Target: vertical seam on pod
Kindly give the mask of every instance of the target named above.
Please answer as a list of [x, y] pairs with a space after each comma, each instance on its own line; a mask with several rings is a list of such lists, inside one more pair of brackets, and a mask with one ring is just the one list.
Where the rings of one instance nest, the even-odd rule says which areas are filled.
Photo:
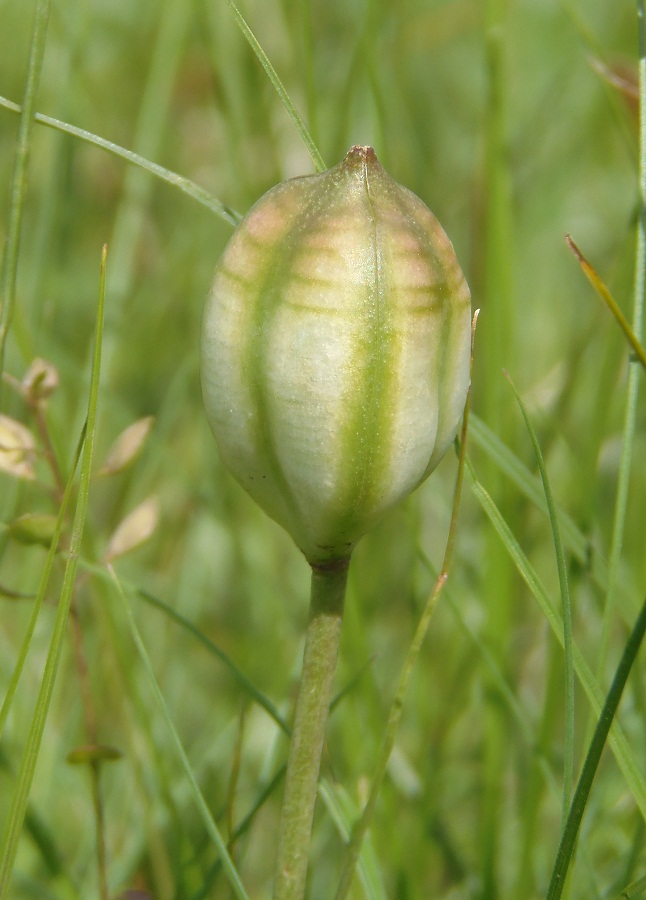
[[[343, 493], [338, 502], [348, 508], [339, 518], [337, 527], [345, 529], [349, 537], [356, 540], [368, 529], [372, 516], [364, 514], [372, 508], [375, 517], [379, 512], [379, 502], [383, 493], [381, 486], [392, 441], [392, 435], [384, 420], [388, 398], [391, 346], [386, 338], [388, 314], [378, 211], [373, 198], [367, 159], [363, 157], [361, 161], [361, 179], [369, 214], [369, 239], [372, 246], [371, 277], [366, 279], [368, 338], [368, 348], [361, 351], [361, 364], [355, 376], [363, 385], [356, 393], [357, 399], [345, 429], [344, 444], [355, 455], [343, 481]], [[351, 532], [361, 522], [361, 531], [355, 535]]]

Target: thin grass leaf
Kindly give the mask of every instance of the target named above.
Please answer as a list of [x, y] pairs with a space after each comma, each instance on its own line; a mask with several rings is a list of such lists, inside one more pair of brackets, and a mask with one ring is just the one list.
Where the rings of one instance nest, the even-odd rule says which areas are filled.
[[[635, 434], [640, 373], [637, 366], [631, 365], [629, 369], [622, 434], [620, 458], [609, 563], [609, 580], [602, 623], [597, 672], [602, 673], [608, 653], [619, 569], [621, 558], [627, 511], [633, 445]], [[635, 253], [632, 323], [632, 330], [637, 339], [641, 339], [646, 285], [646, 37], [646, 27], [644, 23], [644, 0], [637, 0], [638, 19], [640, 116], [639, 171], [639, 212]]]
[[[154, 158], [160, 152], [167, 129], [173, 93], [176, 87], [182, 60], [186, 51], [186, 43], [192, 4], [166, 0], [158, 3], [159, 17], [149, 58], [145, 62], [144, 87], [138, 107], [133, 148], [145, 158]], [[129, 166], [124, 174], [121, 200], [117, 208], [109, 242], [114, 259], [119, 261], [111, 276], [110, 322], [122, 321], [127, 315], [127, 310], [135, 285], [138, 255], [137, 249], [146, 230], [146, 217], [153, 193], [153, 181], [141, 171]], [[115, 329], [107, 328], [104, 352], [106, 378], [111, 384], [121, 369], [119, 333]]]
[[584, 14], [585, 6], [581, 6], [572, 0], [559, 0], [559, 4], [566, 14], [586, 53], [590, 67], [599, 76], [609, 101], [609, 108], [617, 133], [621, 135], [624, 148], [630, 160], [637, 164], [637, 149], [635, 145], [634, 134], [626, 117], [624, 108], [617, 102], [618, 96], [617, 88], [607, 77], [607, 67], [600, 61], [608, 55], [604, 44], [599, 40]]
[[[508, 423], [503, 399], [504, 385], [499, 375], [503, 364], [513, 365], [517, 353], [518, 307], [514, 286], [515, 266], [509, 263], [518, 255], [518, 230], [515, 220], [517, 216], [512, 197], [513, 170], [508, 150], [508, 119], [511, 108], [510, 80], [507, 62], [510, 4], [502, 0], [486, 0], [481, 4], [486, 40], [484, 75], [487, 86], [487, 100], [483, 126], [484, 161], [483, 182], [482, 280], [480, 288], [486, 313], [482, 325], [485, 351], [480, 370], [482, 409], [484, 417], [499, 434], [506, 434]], [[502, 850], [502, 814], [500, 798], [504, 793], [504, 772], [507, 765], [507, 744], [504, 738], [504, 723], [495, 704], [485, 703], [483, 711], [483, 730], [482, 793], [479, 801], [478, 864], [482, 896], [488, 897], [500, 894], [498, 881]], [[485, 604], [488, 610], [485, 639], [499, 654], [513, 639], [513, 570], [503, 555], [494, 553], [491, 543], [496, 537], [488, 535], [483, 559], [482, 586]], [[506, 510], [512, 501], [495, 464], [488, 464], [487, 481]]]
[[0, 849], [0, 900], [7, 898], [19, 841], [53, 690], [67, 625], [67, 620], [72, 598], [87, 510], [96, 425], [104, 315], [106, 264], [107, 249], [104, 245], [101, 261], [96, 324], [87, 418], [86, 435], [83, 447], [79, 491], [70, 541], [69, 557], [67, 562], [51, 640], [38, 695], [12, 799]]
[[[5, 251], [0, 279], [0, 376], [4, 370], [4, 362], [6, 341], [14, 315], [16, 284], [20, 238], [26, 185], [26, 181], [32, 123], [35, 103], [39, 85], [44, 54], [50, 5], [49, 0], [39, 0], [36, 8], [31, 45], [27, 79], [21, 114], [12, 182], [10, 206]], [[2, 381], [0, 377], [0, 395], [2, 388]]]
[[[54, 835], [29, 803], [25, 815], [25, 829], [39, 851], [41, 862], [46, 868], [50, 877], [55, 877], [64, 874], [64, 866], [62, 853], [57, 845]], [[13, 779], [14, 773], [4, 751], [0, 745], [0, 769], [4, 770], [7, 777]]]
[[15, 666], [0, 709], [0, 739], [3, 733], [6, 722], [26, 660], [38, 617], [45, 597], [58, 547], [62, 529], [72, 492], [76, 470], [80, 457], [85, 435], [84, 427], [78, 443], [73, 465], [67, 482], [59, 511], [55, 521], [54, 532], [44, 565], [38, 589], [25, 635], [23, 639], [18, 659]]
[[646, 875], [626, 887], [622, 892], [620, 896], [620, 900], [632, 900], [637, 897], [643, 896], [646, 892]]
[[[470, 438], [472, 444], [483, 450], [508, 478], [536, 508], [547, 515], [548, 511], [543, 489], [540, 481], [491, 429], [476, 414], [471, 413]], [[604, 588], [607, 580], [607, 564], [597, 553], [593, 552], [589, 541], [566, 511], [557, 507], [557, 514], [563, 539], [569, 550], [582, 565], [586, 565], [590, 558], [601, 560], [594, 575]]]
[[205, 827], [217, 850], [223, 867], [235, 895], [240, 900], [249, 900], [233, 862], [227, 850], [226, 844], [220, 832], [203, 795], [189, 761], [154, 673], [150, 659], [123, 587], [112, 566], [108, 564], [108, 569], [112, 578], [126, 615], [132, 638], [136, 646], [152, 690], [166, 724], [195, 803], [201, 815]]
[[224, 651], [199, 630], [196, 626], [167, 604], [146, 590], [136, 588], [136, 593], [148, 604], [158, 609], [198, 640], [213, 655], [225, 664], [238, 684], [248, 695], [255, 702], [266, 711], [278, 726], [288, 737], [291, 733], [290, 728], [272, 703], [251, 681]]
[[[263, 708], [283, 732], [289, 737], [291, 730], [272, 702], [253, 683], [248, 677], [223, 650], [188, 619], [181, 614], [173, 607], [143, 588], [139, 588], [130, 582], [122, 579], [121, 584], [126, 591], [141, 598], [149, 605], [157, 609], [191, 635], [205, 647], [208, 652], [222, 662], [229, 670], [232, 676], [239, 686], [248, 694], [249, 698]], [[105, 566], [95, 564], [83, 559], [79, 561], [83, 568], [103, 578], [111, 578]]]
[[611, 726], [616, 714], [628, 676], [636, 659], [646, 631], [646, 599], [634, 628], [626, 644], [598, 721], [581, 773], [569, 812], [561, 840], [547, 895], [547, 900], [559, 900], [562, 894], [584, 811], [603, 750], [605, 746]]
[[[121, 159], [147, 172], [157, 178], [173, 186], [205, 207], [229, 224], [235, 226], [241, 221], [242, 215], [220, 201], [203, 188], [186, 178], [114, 143], [85, 130], [40, 113], [35, 113], [33, 117], [34, 121], [98, 147]], [[21, 107], [4, 97], [0, 97], [0, 106], [16, 113], [21, 113]]]
[[303, 120], [291, 100], [283, 84], [266, 54], [233, 0], [226, 1], [243, 35], [257, 57], [279, 97], [286, 111], [296, 128], [314, 163], [317, 173], [325, 170], [326, 166]]
[[[554, 796], [559, 794], [558, 785], [547, 756], [536, 748], [535, 728], [524, 706], [514, 693], [497, 661], [480, 636], [468, 623], [463, 614], [460, 604], [456, 602], [452, 596], [451, 591], [447, 589], [444, 594], [444, 601], [456, 618], [460, 626], [472, 642], [492, 678], [493, 683], [518, 725], [528, 747], [537, 753], [537, 761], [547, 785]], [[438, 574], [424, 550], [419, 545], [417, 551], [422, 563], [432, 577], [436, 578]]]
[[[230, 839], [230, 843], [233, 844], [248, 831], [256, 815], [268, 799], [277, 789], [285, 775], [287, 767], [285, 763], [263, 789], [256, 799], [251, 809], [236, 828]], [[208, 900], [212, 895], [212, 885], [220, 870], [222, 864], [220, 858], [217, 858], [207, 873], [202, 887], [190, 900]]]
[[[322, 779], [319, 785], [319, 793], [336, 828], [338, 833], [345, 842], [349, 840], [352, 829], [352, 824], [357, 818], [359, 811], [345, 790], [339, 785], [334, 785], [326, 779]], [[368, 835], [363, 842], [357, 863], [357, 877], [367, 900], [387, 900], [387, 896], [383, 882], [382, 872], [373, 843]]]
[[583, 272], [588, 280], [604, 302], [620, 327], [642, 367], [646, 370], [646, 352], [615, 299], [592, 265], [588, 261], [570, 235], [566, 234], [565, 240], [568, 246], [572, 251], [580, 265]]
[[[467, 459], [466, 468], [475, 495], [488, 517], [521, 576], [534, 596], [559, 643], [563, 646], [563, 623], [560, 614], [491, 497], [478, 480], [471, 463]], [[646, 778], [634, 756], [630, 743], [619, 723], [614, 722], [610, 731], [609, 744], [642, 815], [646, 818]], [[588, 698], [593, 713], [599, 717], [604, 701], [604, 694], [577, 644], [573, 641], [573, 657], [575, 673]]]
[[[472, 413], [470, 424], [470, 442], [482, 449], [509, 479], [536, 508], [548, 515], [547, 506], [539, 477], [535, 476], [524, 464], [484, 422]], [[563, 543], [568, 550], [581, 565], [589, 569], [594, 580], [604, 590], [608, 589], [608, 565], [606, 559], [579, 528], [573, 518], [563, 509], [556, 504], [556, 511]], [[630, 624], [637, 611], [637, 604], [622, 602], [620, 610], [626, 624]], [[625, 597], [622, 592], [621, 599], [625, 601]]]
[[574, 764], [574, 730], [575, 726], [574, 691], [574, 671], [572, 647], [572, 614], [564, 550], [561, 539], [558, 518], [545, 463], [539, 443], [525, 406], [509, 375], [505, 372], [507, 378], [513, 391], [525, 422], [537, 461], [544, 492], [552, 533], [558, 572], [564, 628], [563, 641], [565, 664], [565, 730], [563, 796], [563, 827], [566, 820], [572, 791]]

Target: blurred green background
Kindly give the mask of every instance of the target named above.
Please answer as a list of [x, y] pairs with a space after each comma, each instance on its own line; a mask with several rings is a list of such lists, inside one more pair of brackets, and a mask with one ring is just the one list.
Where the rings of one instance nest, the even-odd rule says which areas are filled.
[[[560, 600], [550, 522], [527, 494], [537, 463], [503, 368], [508, 370], [526, 403], [544, 453], [557, 503], [570, 516], [578, 542], [567, 547], [575, 636], [605, 691], [646, 584], [644, 525], [646, 494], [644, 403], [639, 403], [623, 543], [603, 645], [607, 581], [601, 573], [611, 551], [628, 367], [626, 344], [564, 243], [569, 231], [629, 315], [631, 306], [637, 199], [636, 11], [633, 3], [567, 0], [371, 0], [247, 1], [240, 8], [304, 117], [328, 166], [336, 164], [351, 144], [372, 144], [387, 171], [430, 205], [452, 240], [481, 313], [474, 370], [472, 458], [477, 472], [558, 606]], [[33, 129], [13, 326], [4, 369], [20, 380], [35, 356], [57, 367], [61, 385], [48, 404], [47, 421], [57, 456], [67, 474], [85, 414], [101, 246], [109, 246], [105, 342], [97, 440], [98, 464], [123, 429], [143, 416], [155, 416], [155, 427], [137, 460], [125, 472], [92, 483], [84, 558], [99, 561], [117, 524], [149, 495], [158, 496], [163, 514], [152, 538], [116, 564], [123, 580], [164, 600], [218, 644], [288, 718], [299, 669], [308, 593], [308, 568], [286, 535], [255, 507], [223, 469], [201, 410], [198, 363], [200, 317], [215, 264], [232, 228], [194, 200], [95, 146], [36, 124]], [[384, 895], [395, 898], [538, 898], [545, 895], [560, 831], [564, 745], [562, 653], [534, 599], [471, 492], [466, 489], [452, 574], [420, 660], [372, 833]], [[272, 184], [314, 170], [307, 151], [223, 0], [53, 1], [37, 110], [99, 135], [195, 181], [242, 214]], [[113, 894], [137, 886], [157, 898], [229, 897], [109, 582], [81, 574], [75, 598], [99, 739], [125, 755], [103, 769], [109, 883]], [[427, 484], [361, 542], [353, 562], [337, 686], [353, 685], [330, 719], [324, 774], [359, 805], [373, 769], [397, 673], [442, 557], [456, 467], [451, 453]], [[203, 791], [224, 831], [240, 822], [285, 759], [286, 742], [221, 661], [135, 592], [131, 600], [165, 697]], [[77, 664], [71, 642], [65, 651], [32, 794], [32, 816], [19, 850], [12, 897], [98, 897], [88, 772], [65, 762], [68, 751], [87, 742]], [[646, 871], [643, 816], [613, 757], [606, 754], [587, 810], [569, 897], [612, 898]], [[38, 625], [32, 650], [0, 747], [0, 816], [6, 815], [51, 629], [57, 593], [54, 585]], [[0, 95], [20, 104], [24, 92], [35, 3], [5, 0], [0, 3]], [[281, 789], [273, 793], [232, 850], [251, 898], [268, 897]], [[310, 896], [332, 897], [342, 843], [322, 802], [316, 818]], [[34, 594], [44, 559], [43, 548], [20, 545], [0, 532], [0, 587]], [[0, 510], [5, 525], [23, 512], [57, 512], [43, 486], [0, 471]], [[31, 610], [29, 600], [0, 599], [0, 684], [9, 682]], [[631, 681], [620, 716], [642, 773], [646, 767], [646, 702], [642, 664]], [[6, 236], [18, 115], [0, 107], [0, 237]], [[576, 688], [575, 770], [581, 762], [595, 720], [583, 692]], [[32, 427], [24, 402], [5, 384], [2, 412]], [[52, 481], [40, 460], [40, 480]]]

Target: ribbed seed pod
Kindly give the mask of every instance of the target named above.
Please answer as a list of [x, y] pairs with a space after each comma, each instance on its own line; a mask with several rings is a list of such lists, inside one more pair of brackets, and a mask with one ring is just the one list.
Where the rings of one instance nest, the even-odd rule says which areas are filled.
[[225, 464], [258, 504], [288, 531], [312, 565], [348, 557], [358, 539], [391, 507], [423, 481], [437, 465], [456, 433], [468, 391], [470, 342], [470, 294], [452, 247], [441, 226], [421, 200], [386, 174], [370, 147], [353, 147], [339, 165], [321, 174], [291, 179], [266, 193], [237, 227], [218, 266], [204, 318], [202, 342], [202, 381], [207, 416]]

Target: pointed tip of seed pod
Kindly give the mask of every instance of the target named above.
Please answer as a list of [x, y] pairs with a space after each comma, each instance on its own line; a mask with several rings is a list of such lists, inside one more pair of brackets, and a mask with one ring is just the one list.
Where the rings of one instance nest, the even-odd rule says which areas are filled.
[[369, 146], [353, 145], [346, 155], [345, 162], [368, 162], [372, 163], [377, 161], [377, 157], [373, 148]]
[[349, 154], [363, 156], [361, 157], [367, 158], [376, 157], [375, 151], [371, 146], [353, 145], [348, 152]]

